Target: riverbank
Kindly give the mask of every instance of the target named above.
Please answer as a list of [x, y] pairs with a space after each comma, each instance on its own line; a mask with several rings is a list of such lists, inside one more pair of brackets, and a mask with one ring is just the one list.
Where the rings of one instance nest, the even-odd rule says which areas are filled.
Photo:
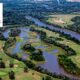
[[[77, 70], [76, 71], [69, 69], [71, 65], [71, 64], [74, 64], [74, 66], [72, 67], [74, 69], [75, 66], [75, 69], [80, 69], [77, 67], [76, 64], [73, 63], [72, 61], [69, 59], [68, 58], [65, 58], [65, 59], [67, 59], [67, 61], [68, 61], [66, 64], [64, 64], [65, 62], [64, 62], [65, 60], [63, 60], [61, 61], [62, 58], [59, 58], [59, 61], [61, 65], [63, 65], [65, 67], [66, 71], [68, 71], [74, 74], [76, 74], [77, 75], [77, 72], [76, 72]], [[34, 29], [31, 29], [33, 32], [37, 32], [37, 33], [42, 32], [43, 33], [44, 32], [44, 29], [37, 28], [36, 29], [34, 28]], [[53, 41], [53, 44], [57, 44], [57, 41]], [[49, 39], [47, 40], [50, 44], [52, 44], [50, 39], [50, 42], [49, 42]], [[67, 66], [66, 64], [70, 65], [70, 66]], [[45, 38], [42, 40], [45, 41]], [[68, 62], [71, 62], [71, 64], [68, 63]], [[72, 54], [73, 55], [76, 56], [76, 55]], [[60, 43], [58, 44], [59, 45], [59, 44], [61, 45]], [[69, 57], [68, 55], [67, 57]], [[48, 32], [45, 32], [48, 33]], [[49, 36], [52, 37], [52, 36]], [[63, 42], [63, 39], [62, 39]], [[76, 73], [73, 72], [76, 72]], [[45, 30], [46, 31], [46, 30]], [[41, 34], [41, 33], [40, 33]], [[50, 33], [49, 34], [50, 34]], [[56, 35], [55, 35], [56, 36]], [[48, 36], [47, 36], [48, 37]], [[60, 37], [59, 37], [60, 38]], [[59, 41], [58, 41], [59, 42]], [[65, 48], [64, 48], [65, 49]], [[72, 51], [72, 50], [71, 50]], [[59, 55], [60, 56], [60, 55]], [[63, 56], [63, 55], [62, 56]], [[63, 57], [64, 58], [64, 57]], [[70, 60], [70, 61], [69, 61]], [[62, 62], [63, 62], [63, 63]], [[66, 67], [65, 66], [66, 66]], [[68, 67], [68, 68], [67, 68]], [[66, 68], [67, 68], [67, 69]], [[68, 69], [69, 69], [69, 70]], [[79, 70], [78, 70], [79, 71]]]
[[[41, 69], [44, 69], [44, 73], [45, 73], [45, 69], [48, 69], [49, 72], [48, 73], [51, 71], [51, 72], [53, 71], [53, 75], [52, 76], [55, 77], [55, 75], [54, 75], [54, 70], [58, 72], [62, 72], [63, 74], [62, 69], [59, 66], [57, 61], [57, 56], [56, 56], [56, 53], [57, 53], [56, 51], [58, 51], [57, 49], [55, 49], [55, 46], [53, 51], [51, 51], [51, 53], [53, 53], [53, 54], [50, 54], [50, 50], [48, 54], [48, 51], [47, 52], [46, 51], [43, 53], [46, 60], [46, 63], [45, 64], [39, 64], [39, 66], [41, 66], [42, 68]], [[29, 67], [35, 69], [32, 67], [30, 65], [34, 66], [34, 64], [31, 61], [30, 62], [28, 61], [26, 63], [27, 55], [24, 52], [21, 52], [19, 53], [19, 52], [18, 53], [12, 54], [12, 52], [10, 52], [10, 55], [9, 52], [8, 53], [6, 53], [7, 51], [5, 53], [9, 56], [13, 58], [17, 59], [25, 63], [25, 64], [28, 64]], [[20, 41], [19, 42], [20, 45], [22, 43], [25, 42], [25, 39], [27, 41], [31, 39], [28, 37], [28, 34], [26, 33], [28, 30], [24, 28], [24, 29], [23, 28], [20, 35], [21, 39], [23, 39], [20, 44]], [[17, 43], [15, 47], [17, 48], [17, 51], [20, 51], [20, 50]], [[39, 46], [39, 48], [42, 48], [43, 49], [43, 48], [49, 48], [47, 47], [48, 45], [47, 46]], [[59, 76], [59, 79], [61, 75], [58, 74], [57, 73], [55, 73], [56, 74], [56, 76]], [[18, 55], [21, 53], [23, 54], [22, 57]], [[62, 76], [61, 78], [63, 78], [63, 76], [66, 76], [64, 74]], [[39, 39], [39, 36], [37, 36], [37, 39]], [[25, 56], [25, 59], [22, 59]], [[24, 32], [24, 29], [25, 29], [25, 32]], [[36, 46], [37, 49], [38, 47]], [[63, 51], [61, 51], [62, 53]], [[52, 73], [49, 73], [52, 74]], [[23, 33], [25, 33], [23, 34]], [[35, 38], [36, 39], [36, 37]], [[52, 61], [54, 61], [52, 62]], [[55, 64], [57, 64], [55, 65]], [[26, 35], [27, 35], [27, 36]], [[25, 37], [24, 37], [25, 36]], [[31, 36], [30, 36], [31, 37]], [[28, 38], [29, 38], [29, 39]], [[32, 38], [31, 38], [32, 39]], [[18, 40], [17, 40], [18, 41]], [[40, 43], [41, 44], [41, 43]], [[43, 45], [44, 45], [44, 44]], [[18, 48], [17, 47], [18, 47]], [[8, 49], [7, 49], [8, 50]], [[16, 50], [16, 49], [15, 49]], [[60, 51], [59, 51], [60, 52]], [[54, 66], [53, 65], [54, 65]], [[43, 66], [43, 67], [42, 66]], [[53, 67], [52, 66], [53, 66]], [[41, 71], [42, 72], [42, 71]]]
[[[8, 74], [11, 70], [14, 71], [15, 75], [15, 79], [18, 80], [27, 80], [25, 79], [32, 80], [42, 80], [43, 77], [48, 76], [46, 75], [31, 69], [28, 69], [28, 72], [24, 72], [24, 70], [25, 64], [22, 62], [17, 60], [10, 57], [5, 54], [2, 48], [4, 43], [4, 41], [0, 41], [0, 60], [2, 57], [2, 61], [5, 63], [6, 67], [7, 68], [2, 69], [1, 67], [0, 70], [0, 78], [2, 78], [2, 80], [9, 80], [9, 74]], [[12, 62], [14, 66], [13, 68], [10, 68], [9, 63]], [[55, 80], [59, 80], [61, 79], [53, 78], [51, 79]]]
[[[74, 50], [76, 51], [77, 55], [69, 57], [71, 58], [71, 59], [76, 65], [77, 64], [78, 67], [80, 67], [80, 65], [78, 61], [79, 59], [76, 58], [79, 56], [80, 56], [80, 45], [71, 40], [68, 40], [62, 36], [60, 36], [60, 34], [56, 32], [48, 31], [50, 30], [44, 29], [39, 27], [38, 29], [36, 26], [36, 29], [40, 30], [45, 31], [49, 38], [51, 36], [55, 38], [58, 37], [56, 38], [61, 38], [63, 40], [60, 41], [58, 40], [59, 43], [64, 44], [67, 46], [68, 46]], [[74, 58], [76, 59], [73, 59]], [[78, 63], [76, 63], [76, 62], [77, 62]]]
[[[79, 30], [77, 28], [74, 29], [73, 26], [71, 30], [71, 25], [73, 25], [74, 24], [75, 25], [74, 23], [77, 21], [78, 21], [79, 18], [76, 18], [76, 17], [80, 17], [80, 14], [48, 14], [47, 16], [46, 15], [43, 18], [38, 18], [37, 16], [36, 18], [38, 18], [41, 21], [47, 24], [52, 25], [52, 26], [58, 27], [63, 29], [68, 29], [69, 30], [75, 31], [75, 32], [80, 33]], [[76, 19], [75, 18], [76, 18]], [[74, 21], [75, 20], [75, 21]], [[77, 26], [78, 26], [78, 25]], [[76, 30], [77, 29], [77, 30]]]
[[[60, 64], [59, 66], [57, 58], [58, 53], [63, 54], [65, 53], [64, 50], [63, 50], [59, 48], [61, 46], [57, 47], [53, 46], [55, 47], [53, 47], [44, 43], [43, 45], [43, 43], [40, 39], [39, 35], [37, 35], [37, 34], [33, 32], [29, 32], [30, 26], [28, 30], [28, 28], [20, 28], [21, 30], [21, 34], [18, 36], [22, 39], [21, 40], [17, 37], [16, 39], [19, 39], [17, 40], [18, 44], [17, 42], [16, 46], [14, 46], [15, 48], [11, 51], [15, 51], [16, 50], [15, 54], [12, 56], [14, 58], [16, 57], [14, 55], [16, 54], [17, 59], [19, 55], [19, 60], [21, 60], [21, 58], [25, 58], [26, 61], [27, 57], [27, 53], [26, 55], [24, 51], [23, 53], [20, 49], [22, 47], [19, 47], [27, 42], [25, 41], [30, 42], [31, 42], [31, 43], [34, 47], [38, 49], [41, 49], [45, 52], [43, 53], [46, 60], [46, 62], [42, 64], [41, 63], [39, 64], [38, 65], [45, 69], [49, 69], [47, 70], [51, 72], [53, 71], [53, 74], [55, 72], [60, 73], [66, 75], [66, 74], [70, 76], [71, 78], [70, 74], [67, 74], [64, 69], [60, 68]], [[49, 40], [53, 38], [53, 40], [62, 42], [63, 41], [67, 38], [63, 38], [65, 37], [59, 35], [59, 33], [51, 31], [47, 29], [42, 28], [35, 26], [34, 25], [35, 28], [41, 30], [39, 31], [45, 31], [46, 32], [47, 36], [47, 37], [51, 37]], [[42, 38], [43, 40], [43, 37], [46, 37], [43, 35]], [[50, 50], [48, 49], [53, 48]], [[9, 52], [12, 53], [13, 55], [13, 52]], [[9, 34], [6, 32], [5, 32], [5, 33]], [[38, 41], [36, 42], [34, 42], [34, 41]], [[44, 32], [42, 33], [45, 34]], [[32, 43], [32, 39], [33, 41]], [[72, 57], [71, 55], [70, 57]], [[32, 34], [33, 33], [35, 34]], [[6, 35], [5, 36], [6, 38]]]
[[[22, 60], [20, 59], [22, 58], [20, 58], [16, 55], [14, 55], [14, 56], [9, 53], [8, 54], [5, 47], [4, 50], [4, 51], [6, 54], [7, 55], [10, 57], [15, 59], [19, 61], [23, 61], [22, 62], [31, 69], [35, 70], [42, 73], [43, 74], [51, 76], [56, 78], [63, 79], [67, 79], [69, 78], [63, 75], [58, 75], [55, 73], [51, 73], [49, 72], [45, 69], [40, 67], [36, 67], [32, 62], [27, 60], [28, 61]], [[47, 72], [46, 73], [46, 71], [47, 71]]]
[[42, 27], [49, 29], [50, 29], [57, 32], [64, 33], [65, 35], [69, 35], [73, 38], [78, 39], [76, 40], [80, 40], [80, 34], [77, 33], [66, 29], [62, 29], [57, 27], [55, 27], [51, 25], [49, 25], [43, 22], [38, 19], [34, 18], [30, 16], [26, 16], [26, 19], [28, 19], [34, 22], [37, 26]]

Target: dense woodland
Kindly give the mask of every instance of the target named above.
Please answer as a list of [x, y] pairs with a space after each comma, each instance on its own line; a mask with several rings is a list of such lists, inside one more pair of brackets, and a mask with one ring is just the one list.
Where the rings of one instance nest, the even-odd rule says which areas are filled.
[[25, 16], [20, 14], [20, 13], [13, 11], [9, 11], [11, 12], [4, 12], [4, 26], [7, 25], [24, 25], [22, 26], [27, 25], [28, 26], [34, 22], [28, 21], [30, 20], [25, 19]]
[[71, 25], [70, 24], [68, 28], [79, 33], [80, 33], [80, 16], [77, 16], [73, 18], [70, 20], [74, 23]]

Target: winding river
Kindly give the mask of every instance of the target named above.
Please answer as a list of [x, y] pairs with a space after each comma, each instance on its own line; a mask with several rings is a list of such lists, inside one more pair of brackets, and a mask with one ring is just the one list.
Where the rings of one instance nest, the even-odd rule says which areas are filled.
[[49, 25], [43, 22], [38, 19], [34, 18], [30, 16], [26, 16], [26, 19], [28, 19], [32, 21], [37, 25], [39, 26], [46, 27], [50, 28], [50, 29], [58, 31], [63, 32], [66, 34], [72, 35], [70, 36], [73, 37], [79, 40], [80, 40], [80, 34], [77, 33], [70, 30], [60, 28], [52, 26], [53, 25]]
[[[54, 73], [54, 72], [58, 74], [62, 74], [67, 76], [71, 78], [77, 78], [73, 76], [74, 75], [69, 74], [58, 64], [58, 60], [56, 54], [60, 51], [57, 47], [56, 49], [52, 48], [54, 49], [49, 52], [45, 51], [43, 51], [43, 55], [45, 59], [46, 62], [44, 63], [38, 63], [37, 66], [40, 66], [44, 68], [45, 69], [49, 70], [49, 71]], [[29, 55], [25, 53], [25, 52], [21, 50], [21, 45], [25, 44], [27, 40], [28, 42], [30, 38], [29, 35], [28, 31], [29, 33], [29, 28], [23, 27], [25, 28], [20, 28], [21, 30], [21, 34], [18, 36], [23, 40], [19, 42], [18, 40], [15, 45], [15, 46], [12, 50], [12, 54], [16, 54], [14, 53], [21, 54], [22, 55], [22, 59], [24, 59], [28, 58]], [[6, 38], [10, 37], [9, 36], [10, 29], [7, 30], [3, 33]], [[37, 49], [42, 49], [47, 48], [43, 45], [39, 46], [34, 47]], [[36, 39], [39, 39], [39, 35], [38, 34]], [[62, 52], [63, 52], [63, 51], [62, 50]]]

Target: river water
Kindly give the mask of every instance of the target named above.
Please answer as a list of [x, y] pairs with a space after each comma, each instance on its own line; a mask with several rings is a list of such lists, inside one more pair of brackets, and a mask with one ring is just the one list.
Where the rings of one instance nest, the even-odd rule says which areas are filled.
[[80, 34], [77, 33], [70, 30], [60, 28], [52, 26], [53, 25], [49, 25], [43, 22], [38, 19], [34, 18], [30, 16], [26, 16], [26, 19], [28, 19], [32, 21], [37, 25], [40, 27], [41, 26], [43, 27], [47, 27], [53, 30], [60, 31], [61, 32], [65, 32], [63, 33], [71, 35], [71, 37], [73, 37], [79, 40], [80, 40]]

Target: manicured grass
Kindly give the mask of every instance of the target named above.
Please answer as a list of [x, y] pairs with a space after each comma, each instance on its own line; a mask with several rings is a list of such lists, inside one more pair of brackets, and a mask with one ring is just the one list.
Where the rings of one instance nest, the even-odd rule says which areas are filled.
[[73, 14], [52, 14], [48, 16], [46, 20], [45, 18], [44, 21], [52, 24], [56, 24], [61, 26], [62, 27], [66, 26], [67, 28], [67, 25], [70, 25], [74, 23], [71, 21], [72, 18], [76, 16], [80, 16], [80, 15], [76, 14], [77, 15]]

